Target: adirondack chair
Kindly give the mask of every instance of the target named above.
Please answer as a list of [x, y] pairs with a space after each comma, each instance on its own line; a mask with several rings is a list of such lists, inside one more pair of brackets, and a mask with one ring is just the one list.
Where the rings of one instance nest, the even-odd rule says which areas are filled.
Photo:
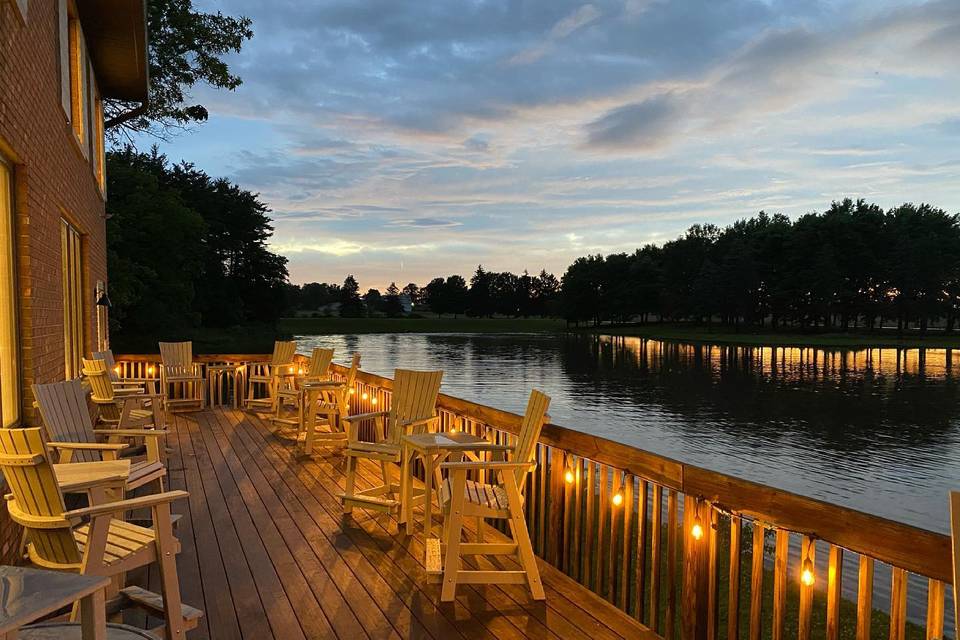
[[[86, 394], [79, 379], [62, 382], [32, 385], [32, 389], [45, 427], [49, 447], [57, 452], [59, 463], [115, 460], [126, 453], [128, 445], [116, 440], [128, 438], [145, 443], [145, 460], [132, 462], [126, 488], [132, 490], [157, 480], [162, 491], [166, 471], [163, 461], [163, 439], [168, 433], [161, 429], [94, 429], [87, 406]], [[107, 438], [108, 442], [98, 442], [97, 436]]]
[[104, 360], [111, 381], [113, 385], [115, 394], [120, 395], [134, 393], [141, 393], [146, 391], [153, 392], [151, 381], [145, 379], [125, 378], [120, 375], [120, 369], [116, 363], [112, 350], [108, 349], [107, 350], [94, 352], [92, 354], [93, 359]]
[[[402, 457], [401, 436], [410, 433], [421, 433], [440, 424], [435, 411], [443, 371], [417, 371], [396, 369], [395, 373], [391, 405], [389, 410], [341, 417], [347, 427], [348, 443], [344, 452], [347, 464], [345, 492], [340, 497], [346, 514], [351, 514], [354, 506], [390, 513], [399, 507], [400, 484], [394, 481], [391, 465], [399, 465]], [[355, 491], [357, 465], [362, 458], [379, 462], [384, 484], [359, 492]], [[359, 439], [359, 427], [362, 421], [374, 420], [376, 434], [373, 443]]]
[[[315, 440], [319, 439], [323, 446], [344, 446], [347, 442], [347, 434], [344, 428], [344, 418], [349, 415], [349, 404], [361, 358], [359, 353], [354, 353], [351, 366], [342, 381], [327, 380], [307, 383], [304, 388], [303, 417], [301, 421], [301, 431], [297, 439], [302, 438], [304, 454], [312, 453]], [[328, 431], [317, 431], [320, 420], [328, 426]]]
[[[271, 412], [276, 412], [277, 391], [283, 379], [293, 377], [296, 370], [294, 359], [296, 348], [296, 343], [292, 341], [276, 341], [270, 363], [253, 363], [249, 364], [248, 389], [248, 395], [244, 402], [244, 407], [248, 409], [258, 407]], [[257, 397], [258, 387], [263, 387], [266, 393], [266, 397]]]
[[166, 404], [172, 409], [178, 406], [197, 406], [200, 410], [205, 407], [206, 398], [205, 381], [201, 364], [193, 362], [192, 341], [171, 343], [165, 342], [159, 342], [161, 358], [161, 381], [162, 395]]
[[[6, 505], [10, 518], [25, 528], [27, 556], [32, 563], [40, 568], [122, 579], [124, 572], [157, 563], [162, 593], [157, 595], [136, 587], [128, 587], [119, 591], [127, 604], [149, 609], [151, 614], [160, 616], [165, 620], [164, 633], [167, 640], [183, 640], [187, 630], [195, 626], [202, 612], [181, 603], [176, 561], [181, 546], [172, 531], [170, 502], [190, 495], [184, 491], [174, 491], [118, 501], [93, 504], [88, 507], [67, 511], [40, 428], [0, 429], [0, 465], [11, 493], [7, 498]], [[152, 529], [114, 519], [115, 513], [146, 508], [152, 511]], [[73, 614], [75, 618], [79, 607], [75, 604]], [[156, 605], [162, 601], [162, 612]]]
[[[467, 461], [442, 463], [439, 468], [449, 473], [441, 487], [440, 498], [444, 513], [446, 555], [443, 564], [443, 583], [440, 601], [454, 601], [457, 584], [462, 583], [479, 584], [527, 583], [535, 600], [544, 600], [545, 595], [525, 521], [521, 493], [527, 473], [535, 466], [534, 460], [536, 444], [545, 420], [550, 398], [535, 389], [530, 396], [518, 438], [508, 461]], [[464, 517], [471, 517], [509, 520], [513, 543], [485, 543], [481, 540], [470, 544], [461, 542]], [[473, 570], [462, 569], [462, 555], [507, 555], [516, 554], [521, 571]], [[467, 471], [482, 471], [495, 480], [490, 484], [467, 479]], [[429, 554], [436, 559], [440, 554]]]
[[[329, 369], [334, 353], [333, 349], [318, 348], [313, 350], [307, 369], [303, 371], [298, 369], [297, 373], [294, 377], [290, 386], [277, 389], [277, 399], [276, 408], [272, 421], [278, 424], [297, 426], [299, 430], [303, 430], [304, 408], [304, 385], [311, 383], [329, 380]], [[290, 406], [294, 409], [292, 414], [287, 411]]]
[[98, 421], [119, 429], [133, 429], [151, 426], [158, 429], [165, 428], [165, 418], [162, 399], [159, 395], [145, 393], [117, 396], [109, 377], [104, 360], [84, 358], [82, 372], [91, 388], [91, 399], [98, 409]]

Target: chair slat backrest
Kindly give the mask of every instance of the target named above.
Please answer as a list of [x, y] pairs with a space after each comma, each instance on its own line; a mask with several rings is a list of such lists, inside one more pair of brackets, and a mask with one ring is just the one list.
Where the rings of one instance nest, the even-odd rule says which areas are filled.
[[0, 429], [0, 466], [13, 497], [7, 504], [8, 512], [12, 520], [25, 527], [31, 560], [40, 567], [54, 568], [68, 566], [78, 569], [82, 558], [72, 533], [69, 521], [62, 518], [65, 508], [64, 503], [40, 428], [16, 428], [12, 429]]
[[[535, 457], [536, 446], [544, 423], [551, 398], [538, 390], [534, 389], [530, 395], [512, 457], [512, 462], [532, 462]], [[519, 485], [523, 487], [523, 480], [530, 469], [517, 469], [517, 480]]]
[[184, 342], [158, 342], [159, 346], [162, 364], [165, 375], [188, 375], [193, 373], [193, 364], [192, 341], [186, 341]]
[[397, 369], [395, 373], [390, 412], [390, 420], [388, 440], [392, 443], [399, 444], [403, 431], [399, 426], [403, 422], [418, 420], [434, 417], [443, 371], [418, 371]]
[[310, 378], [326, 378], [329, 374], [329, 370], [334, 354], [334, 350], [332, 349], [318, 347], [313, 349], [306, 376]]
[[105, 361], [97, 359], [87, 359], [82, 359], [83, 367], [83, 374], [90, 385], [92, 398], [98, 401], [114, 401], [114, 389], [107, 370]]
[[276, 366], [287, 366], [292, 365], [296, 349], [296, 341], [275, 341], [274, 349], [271, 359], [271, 365]]
[[354, 388], [355, 382], [361, 359], [361, 355], [355, 352], [352, 358], [351, 365], [344, 378], [341, 392], [337, 393], [336, 398], [339, 405], [340, 411], [343, 416], [349, 415], [350, 394]]
[[106, 364], [107, 369], [111, 382], [120, 382], [120, 378], [114, 356], [111, 349], [106, 349], [108, 350], [93, 352], [92, 357], [95, 359], [103, 360]]
[[[32, 389], [37, 401], [48, 439], [57, 442], [72, 442], [76, 443], [95, 442], [95, 437], [86, 395], [80, 380], [74, 380], [45, 384], [33, 384]], [[102, 460], [100, 451], [74, 450], [71, 459], [78, 462], [94, 462]]]

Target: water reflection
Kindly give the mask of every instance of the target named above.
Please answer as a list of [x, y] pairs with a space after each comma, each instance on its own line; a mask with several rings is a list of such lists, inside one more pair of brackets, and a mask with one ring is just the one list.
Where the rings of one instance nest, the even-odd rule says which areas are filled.
[[959, 413], [956, 351], [879, 349], [847, 351], [788, 347], [741, 347], [698, 345], [609, 336], [467, 335], [396, 334], [382, 335], [298, 337], [302, 352], [319, 345], [335, 347], [338, 361], [345, 362], [354, 349], [363, 353], [363, 369], [389, 376], [395, 367], [445, 369], [444, 392], [520, 412], [531, 387], [542, 388], [554, 398], [550, 412], [555, 422], [620, 441], [691, 463], [944, 532], [948, 531], [946, 492], [960, 485]]

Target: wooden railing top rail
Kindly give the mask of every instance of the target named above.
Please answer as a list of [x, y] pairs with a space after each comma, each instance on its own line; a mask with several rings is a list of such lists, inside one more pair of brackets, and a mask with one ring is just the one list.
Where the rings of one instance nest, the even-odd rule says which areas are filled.
[[[608, 465], [688, 495], [708, 501], [720, 508], [779, 528], [803, 533], [911, 572], [952, 584], [951, 540], [949, 536], [739, 478], [687, 464], [619, 442], [550, 423], [543, 427], [540, 439], [542, 443], [558, 450]], [[516, 434], [523, 418], [517, 414], [440, 393], [438, 407], [449, 412], [466, 416], [501, 430]], [[259, 361], [267, 359], [268, 355], [209, 354], [196, 357], [198, 362], [233, 361]], [[392, 379], [361, 370], [357, 376], [358, 382], [388, 390], [392, 389]], [[124, 356], [116, 360], [151, 362], [159, 360], [159, 356]], [[344, 372], [347, 368], [334, 364], [334, 371]]]

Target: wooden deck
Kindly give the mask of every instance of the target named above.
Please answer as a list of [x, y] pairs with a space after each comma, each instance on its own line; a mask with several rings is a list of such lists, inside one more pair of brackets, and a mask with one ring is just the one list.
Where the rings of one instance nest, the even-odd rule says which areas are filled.
[[[271, 425], [252, 414], [230, 409], [178, 414], [171, 419], [170, 488], [190, 491], [190, 499], [174, 506], [182, 516], [177, 534], [184, 548], [178, 559], [183, 600], [206, 611], [200, 626], [188, 638], [310, 639], [329, 638], [586, 638], [597, 639], [657, 637], [627, 615], [546, 564], [540, 562], [547, 602], [532, 602], [525, 588], [514, 586], [461, 586], [456, 603], [440, 604], [440, 586], [429, 582], [423, 568], [423, 538], [399, 536], [395, 519], [355, 509], [353, 517], [344, 517], [336, 495], [343, 487], [343, 464], [341, 456], [295, 457], [291, 440], [274, 434]], [[373, 466], [365, 467], [361, 483], [370, 482]]]

